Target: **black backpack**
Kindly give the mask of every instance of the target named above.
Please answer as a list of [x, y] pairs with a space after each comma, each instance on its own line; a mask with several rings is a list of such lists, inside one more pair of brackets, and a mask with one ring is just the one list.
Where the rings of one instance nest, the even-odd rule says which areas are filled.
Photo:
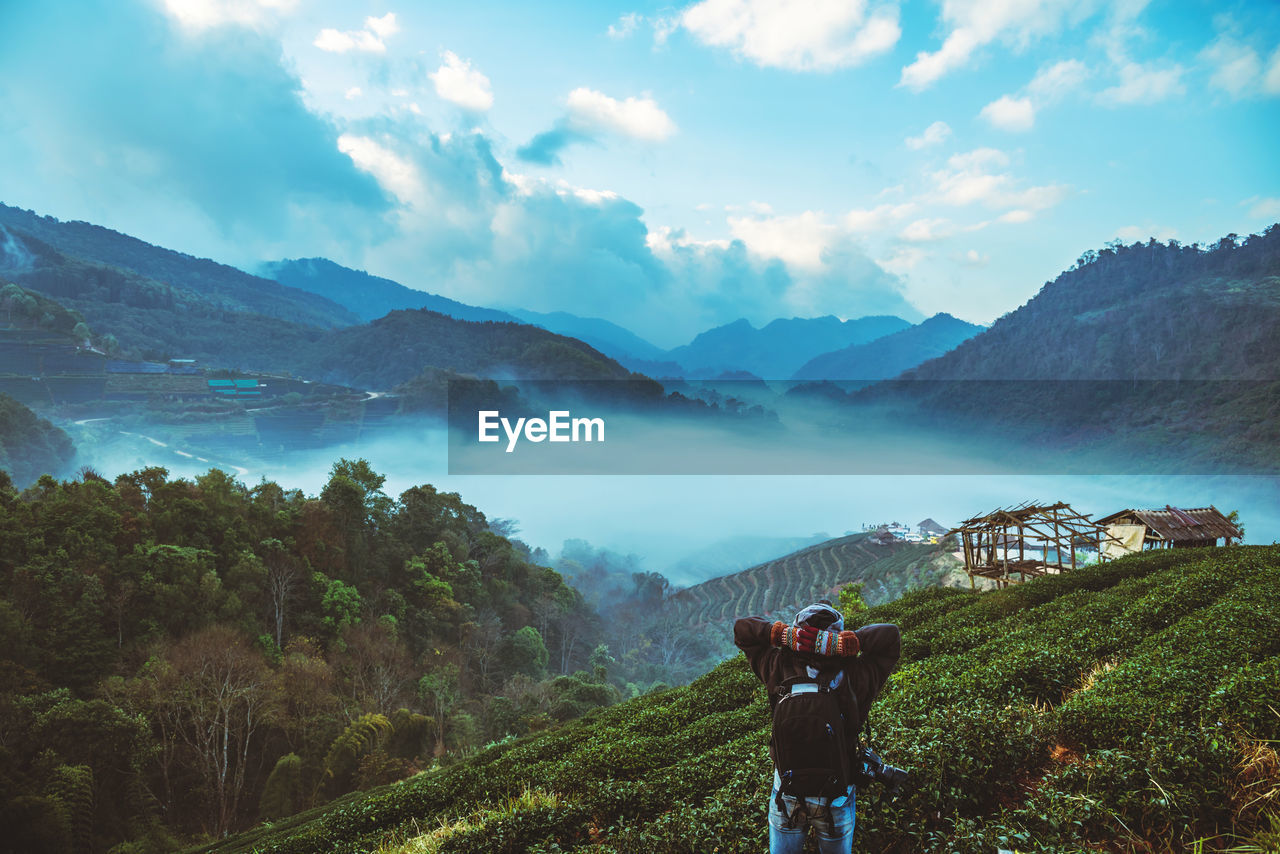
[[841, 712], [832, 675], [819, 672], [817, 677], [799, 676], [788, 678], [777, 688], [770, 750], [781, 781], [775, 803], [791, 825], [794, 816], [788, 814], [782, 800], [782, 795], [831, 799], [846, 794], [850, 779], [849, 756], [844, 717]]

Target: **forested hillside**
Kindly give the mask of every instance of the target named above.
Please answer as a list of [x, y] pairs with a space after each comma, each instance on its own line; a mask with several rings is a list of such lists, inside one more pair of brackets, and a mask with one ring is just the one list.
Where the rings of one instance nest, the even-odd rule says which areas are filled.
[[342, 266], [325, 258], [285, 259], [263, 264], [261, 271], [264, 276], [280, 283], [320, 295], [346, 308], [365, 321], [373, 320], [395, 310], [424, 308], [464, 320], [481, 321], [516, 322], [517, 318], [504, 312], [464, 304], [442, 296], [411, 288], [391, 280]]
[[[353, 315], [346, 324], [308, 314], [313, 294], [233, 272], [280, 291], [277, 301], [258, 308], [244, 308], [255, 303], [227, 297], [223, 290], [206, 288], [199, 264], [194, 278], [181, 266], [171, 281], [160, 281], [128, 269], [72, 256], [21, 232], [15, 232], [25, 253], [23, 264], [3, 271], [7, 277], [76, 311], [98, 332], [112, 336], [114, 353], [123, 357], [162, 360], [173, 358], [195, 359], [210, 367], [287, 373], [313, 380], [387, 391], [431, 368], [483, 375], [487, 372], [532, 379], [600, 379], [629, 377], [628, 371], [584, 343], [526, 324], [463, 321], [431, 310], [396, 311], [369, 324], [359, 324]], [[165, 258], [185, 256], [147, 246]], [[285, 304], [297, 295], [306, 297], [290, 309]], [[91, 236], [106, 230], [85, 226]]]
[[[890, 800], [876, 784], [859, 791], [854, 850], [908, 852], [1069, 851], [1276, 851], [1280, 838], [1280, 612], [1274, 607], [1280, 578], [1280, 546], [1154, 551], [985, 594], [932, 587], [852, 616], [851, 622], [896, 622], [904, 631], [903, 659], [871, 713], [877, 742], [886, 760], [912, 771], [902, 798]], [[333, 852], [662, 852], [691, 851], [758, 852], [767, 848], [766, 813], [770, 779], [768, 709], [764, 692], [740, 655], [689, 686], [633, 700], [548, 732], [490, 748], [466, 762], [201, 849], [218, 854], [326, 854]]]
[[308, 325], [335, 327], [358, 322], [355, 315], [324, 297], [249, 274], [232, 267], [153, 245], [109, 229], [83, 222], [64, 222], [0, 203], [0, 228], [7, 228], [25, 244], [32, 237], [40, 244], [84, 261], [105, 265], [133, 273], [140, 278], [177, 287], [198, 295], [206, 302], [220, 309], [253, 313]]
[[[39, 417], [23, 404], [0, 392], [0, 477], [8, 477], [21, 488], [45, 473], [62, 474], [72, 462], [75, 450], [69, 436], [47, 420]], [[0, 489], [6, 485], [0, 480]]]
[[887, 407], [894, 419], [997, 441], [1010, 463], [1052, 467], [1054, 471], [1133, 471], [1274, 473], [1280, 471], [1280, 323], [1280, 224], [1262, 233], [1239, 240], [1231, 234], [1209, 248], [1158, 243], [1115, 245], [1087, 254], [1024, 305], [952, 351], [894, 379], [855, 392], [847, 402], [857, 406]]
[[627, 639], [637, 650], [620, 663], [610, 654], [611, 629], [566, 581], [459, 496], [423, 484], [393, 498], [382, 491], [383, 478], [361, 461], [340, 460], [316, 497], [266, 480], [250, 489], [217, 469], [192, 480], [173, 478], [157, 467], [106, 480], [90, 471], [67, 483], [45, 477], [21, 494], [0, 473], [0, 828], [0, 852], [89, 852], [162, 852], [282, 816], [473, 753], [486, 743], [536, 731], [647, 690], [665, 671], [641, 624]]
[[1083, 254], [1075, 266], [1047, 284], [1030, 300], [945, 356], [925, 363], [907, 375], [909, 379], [1080, 380], [1123, 379], [1215, 380], [1280, 380], [1280, 337], [1273, 334], [1280, 322], [1280, 224], [1244, 239], [1229, 234], [1212, 247], [1184, 246], [1175, 241], [1110, 246]]

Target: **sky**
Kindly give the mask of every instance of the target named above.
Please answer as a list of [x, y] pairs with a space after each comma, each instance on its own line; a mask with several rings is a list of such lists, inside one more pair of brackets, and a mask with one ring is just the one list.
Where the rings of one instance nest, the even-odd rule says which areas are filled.
[[914, 321], [941, 311], [985, 324], [1020, 305], [1085, 251], [1115, 239], [1202, 242], [1261, 230], [1280, 218], [1280, 6], [1272, 2], [1145, 2], [1141, 0], [699, 0], [671, 5], [633, 2], [422, 3], [315, 0], [0, 0], [0, 201], [66, 219], [84, 219], [172, 248], [248, 268], [277, 258], [321, 256], [469, 303], [605, 317], [667, 348], [741, 316], [759, 325], [779, 316], [896, 314]]

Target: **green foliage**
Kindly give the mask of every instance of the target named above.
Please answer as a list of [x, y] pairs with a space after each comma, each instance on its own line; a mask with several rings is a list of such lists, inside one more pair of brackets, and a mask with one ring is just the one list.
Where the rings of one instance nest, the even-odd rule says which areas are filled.
[[[249, 489], [217, 469], [188, 481], [151, 467], [107, 481], [90, 472], [65, 483], [46, 476], [19, 495], [0, 472], [0, 734], [0, 768], [0, 810], [23, 850], [172, 851], [175, 837], [191, 839], [245, 827], [261, 814], [277, 818], [313, 808], [339, 792], [405, 778], [435, 763], [449, 764], [487, 740], [544, 727], [616, 701], [612, 689], [588, 678], [517, 679], [503, 686], [502, 641], [519, 637], [517, 664], [527, 672], [571, 673], [584, 666], [603, 635], [593, 614], [557, 573], [531, 562], [528, 550], [491, 529], [483, 513], [453, 494], [423, 484], [392, 499], [383, 492], [383, 478], [361, 460], [339, 460], [319, 498], [266, 481]], [[536, 612], [545, 616], [545, 634], [532, 627]]]
[[266, 820], [282, 818], [294, 814], [301, 807], [303, 800], [303, 760], [295, 753], [289, 753], [279, 758], [265, 784], [259, 803], [259, 816]]
[[323, 762], [326, 779], [332, 781], [339, 787], [354, 772], [361, 757], [375, 748], [392, 730], [392, 723], [382, 714], [367, 713], [352, 721], [334, 741], [325, 756]]
[[522, 674], [537, 679], [544, 677], [549, 657], [547, 648], [538, 630], [532, 626], [525, 626], [513, 634], [508, 640], [503, 658], [513, 674]]
[[[872, 713], [877, 744], [886, 760], [913, 770], [903, 797], [889, 801], [875, 785], [860, 791], [856, 850], [985, 852], [1001, 846], [1025, 851], [1100, 850], [1190, 850], [1195, 840], [1266, 839], [1267, 817], [1241, 808], [1253, 795], [1239, 775], [1245, 744], [1280, 737], [1280, 688], [1276, 675], [1280, 628], [1274, 592], [1280, 581], [1280, 546], [1141, 554], [988, 594], [924, 589], [864, 612], [858, 622], [895, 621], [905, 630], [905, 656]], [[739, 656], [686, 687], [642, 696], [537, 734], [495, 745], [457, 765], [357, 799], [280, 830], [213, 846], [216, 852], [326, 852], [444, 850], [568, 850], [578, 847], [609, 851], [762, 850], [769, 779], [767, 704], [758, 682]], [[556, 808], [504, 811], [501, 804], [534, 786], [555, 800]], [[432, 823], [454, 829], [430, 843], [419, 834]]]
[[0, 392], [0, 472], [7, 472], [17, 486], [24, 486], [45, 474], [61, 475], [70, 463], [74, 453], [72, 441], [66, 433], [45, 419], [37, 416], [22, 403]]
[[845, 618], [847, 626], [851, 627], [860, 614], [868, 607], [863, 597], [865, 583], [858, 582], [846, 585], [840, 588], [838, 600], [838, 608]]

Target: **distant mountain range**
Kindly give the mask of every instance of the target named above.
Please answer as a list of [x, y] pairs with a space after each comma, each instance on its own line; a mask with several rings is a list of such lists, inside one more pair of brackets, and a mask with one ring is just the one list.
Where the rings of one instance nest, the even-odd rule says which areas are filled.
[[[484, 313], [482, 323], [421, 308], [393, 311], [366, 325], [358, 314], [325, 296], [149, 244], [111, 230], [83, 223], [67, 223], [0, 205], [0, 282], [8, 280], [54, 299], [83, 316], [97, 335], [109, 335], [114, 356], [139, 359], [193, 358], [208, 367], [291, 373], [302, 378], [385, 391], [435, 368], [462, 374], [547, 379], [627, 378], [631, 372], [583, 342], [520, 322], [511, 316], [424, 294], [422, 298], [453, 311]], [[310, 264], [316, 276], [304, 276], [306, 265], [289, 267], [292, 278], [342, 294], [341, 282], [372, 286], [386, 297], [401, 286], [325, 262]]]
[[945, 313], [939, 313], [921, 323], [884, 336], [867, 343], [857, 344], [812, 358], [795, 372], [792, 379], [800, 380], [861, 381], [865, 384], [875, 380], [892, 378], [926, 361], [943, 355], [965, 341], [982, 332], [984, 327], [963, 321]]
[[307, 258], [263, 263], [260, 268], [262, 275], [279, 283], [320, 295], [346, 308], [364, 321], [375, 320], [395, 310], [424, 308], [462, 320], [477, 321], [520, 322], [520, 318], [505, 312], [468, 305], [442, 296], [407, 287], [395, 281], [348, 268], [324, 258]]
[[807, 362], [821, 354], [868, 342], [907, 328], [912, 324], [900, 318], [889, 316], [871, 316], [843, 321], [833, 316], [814, 318], [776, 319], [758, 330], [744, 319], [700, 333], [690, 344], [669, 351], [668, 358], [684, 366], [691, 374], [701, 377], [714, 377], [726, 372], [747, 371], [763, 379], [786, 379]]
[[[258, 271], [281, 283], [321, 295], [369, 322], [393, 310], [425, 308], [463, 320], [523, 322], [582, 341], [631, 370], [659, 377], [715, 378], [727, 373], [744, 372], [764, 379], [786, 379], [818, 358], [829, 356], [802, 379], [887, 378], [940, 354], [981, 329], [943, 314], [915, 327], [898, 317], [873, 316], [843, 321], [834, 317], [776, 319], [758, 330], [745, 318], [702, 333], [688, 344], [666, 351], [613, 322], [560, 311], [547, 313], [518, 308], [500, 310], [473, 306], [342, 266], [322, 257], [264, 263]], [[844, 351], [918, 328], [918, 332], [885, 342], [881, 348], [851, 354]], [[851, 360], [870, 373], [841, 373]]]

